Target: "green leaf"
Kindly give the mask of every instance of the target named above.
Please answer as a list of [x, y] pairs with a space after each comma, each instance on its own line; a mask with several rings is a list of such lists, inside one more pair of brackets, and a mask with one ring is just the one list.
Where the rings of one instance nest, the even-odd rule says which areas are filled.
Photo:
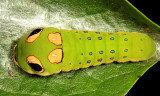
[[[147, 33], [150, 36], [156, 41], [160, 41], [154, 36], [160, 31], [160, 27], [149, 19], [133, 6], [126, 0], [30, 0], [0, 0], [0, 13], [1, 11], [0, 20], [0, 59], [0, 94], [9, 96], [16, 95], [40, 95], [47, 96], [45, 95], [60, 96], [78, 95], [83, 96], [83, 95], [88, 96], [124, 96], [144, 73], [160, 59], [156, 57], [143, 62], [129, 63], [115, 63], [82, 69], [65, 73], [64, 72], [46, 77], [42, 77], [28, 74], [21, 70], [14, 64], [10, 68], [11, 72], [7, 69], [13, 59], [13, 53], [12, 55], [13, 47], [19, 38], [25, 34], [25, 33], [34, 28], [44, 26], [49, 26], [53, 27], [66, 29], [87, 30], [94, 30], [116, 32], [120, 31], [137, 32]], [[11, 77], [10, 75], [15, 76], [16, 77]], [[10, 74], [8, 76], [8, 70]]]

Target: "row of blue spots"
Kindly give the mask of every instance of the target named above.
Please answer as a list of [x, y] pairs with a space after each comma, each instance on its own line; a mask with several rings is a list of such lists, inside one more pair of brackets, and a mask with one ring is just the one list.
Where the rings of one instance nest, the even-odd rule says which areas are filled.
[[[98, 37], [99, 40], [102, 40], [102, 37]], [[114, 40], [114, 37], [111, 37], [110, 40]], [[126, 39], [125, 37], [124, 41], [128, 41], [127, 37]], [[89, 37], [86, 39], [91, 40], [91, 37]], [[100, 32], [95, 32], [96, 34], [100, 34]], [[88, 33], [88, 31], [84, 31], [84, 33]], [[109, 35], [113, 35], [113, 33], [109, 33]], [[143, 41], [141, 38], [140, 41]], [[127, 35], [125, 34], [124, 34], [122, 35]]]
[[[96, 61], [100, 62], [102, 61], [102, 58], [101, 58]], [[109, 52], [114, 53], [115, 53], [115, 50], [112, 50]], [[99, 54], [103, 54], [103, 51], [99, 51]], [[93, 55], [93, 53], [91, 52], [89, 52], [89, 55]], [[91, 63], [91, 60], [88, 60], [87, 63]], [[126, 52], [129, 50], [127, 49], [123, 50]], [[115, 58], [113, 57], [109, 58], [112, 60]], [[123, 56], [123, 58], [127, 58], [127, 56]], [[141, 48], [141, 50], [142, 50], [142, 49]]]
[[[102, 61], [102, 58], [101, 58], [96, 61], [100, 62]], [[87, 63], [91, 63], [91, 60], [88, 60]], [[109, 58], [112, 60], [115, 58], [113, 57]], [[123, 58], [127, 58], [127, 56], [123, 56]], [[79, 64], [80, 64], [80, 63], [79, 62]]]
[[[111, 50], [110, 53], [115, 53], [115, 50]], [[103, 51], [99, 51], [99, 54], [103, 54]], [[90, 52], [89, 51], [89, 55], [92, 55], [94, 53]], [[123, 50], [126, 52], [129, 50], [127, 49]], [[140, 50], [143, 51], [143, 49]], [[82, 55], [82, 54], [81, 53], [81, 55]]]
[[[102, 58], [101, 58], [96, 61], [100, 62], [102, 61]], [[91, 63], [91, 60], [88, 60], [87, 63]]]
[[[88, 40], [91, 40], [91, 37], [87, 37]], [[99, 40], [102, 40], [102, 37], [98, 37]]]
[[[115, 53], [115, 51], [113, 50], [109, 51], [112, 53]], [[99, 54], [103, 54], [103, 51], [99, 51]], [[90, 52], [89, 51], [89, 55], [92, 55], [94, 53]], [[83, 53], [80, 54], [83, 55]]]
[[[100, 62], [102, 61], [102, 58], [101, 58], [96, 61]], [[87, 63], [91, 63], [91, 60], [88, 60]], [[115, 58], [113, 57], [109, 58], [112, 60]], [[127, 56], [123, 56], [123, 58], [127, 58]]]
[[[113, 57], [109, 58], [112, 60], [115, 58]], [[127, 58], [127, 56], [123, 56], [123, 58]]]
[[[103, 51], [99, 51], [99, 54], [103, 54]], [[94, 53], [90, 52], [89, 51], [89, 55], [92, 55]]]
[[[91, 37], [87, 37], [88, 40], [91, 40]], [[102, 40], [102, 37], [98, 37], [99, 40]], [[110, 40], [114, 40], [114, 37], [111, 37]], [[125, 37], [124, 41], [128, 41], [127, 37], [126, 39]]]
[[[110, 40], [114, 40], [114, 37], [111, 37]], [[128, 41], [127, 37], [126, 39], [125, 37], [124, 41]], [[141, 41], [142, 41], [142, 40], [141, 39]]]

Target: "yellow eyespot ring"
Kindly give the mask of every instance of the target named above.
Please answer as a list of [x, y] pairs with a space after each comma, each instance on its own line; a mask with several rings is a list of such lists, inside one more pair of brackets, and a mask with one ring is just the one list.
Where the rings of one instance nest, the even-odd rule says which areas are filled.
[[17, 66], [20, 67], [16, 59], [16, 52], [15, 52], [17, 47], [17, 43], [14, 47], [14, 61]]

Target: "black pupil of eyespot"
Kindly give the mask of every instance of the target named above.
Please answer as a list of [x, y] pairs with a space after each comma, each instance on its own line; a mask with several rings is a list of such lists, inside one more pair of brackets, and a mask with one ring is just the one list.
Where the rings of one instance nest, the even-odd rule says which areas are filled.
[[29, 36], [31, 36], [40, 32], [42, 29], [38, 28], [40, 29], [37, 29], [33, 30]]
[[[17, 56], [16, 52], [15, 53], [15, 54], [14, 58], [17, 63], [17, 59], [16, 54]], [[16, 45], [15, 51], [16, 51], [17, 48], [17, 47]]]
[[34, 69], [36, 71], [41, 71], [42, 69], [43, 68], [39, 65], [35, 63], [29, 63], [29, 64], [33, 70]]

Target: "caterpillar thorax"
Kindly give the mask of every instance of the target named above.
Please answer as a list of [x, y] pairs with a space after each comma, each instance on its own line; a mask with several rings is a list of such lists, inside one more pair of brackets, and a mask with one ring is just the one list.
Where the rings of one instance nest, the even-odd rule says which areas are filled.
[[17, 65], [27, 72], [33, 74], [41, 75], [42, 76], [46, 76], [51, 74], [58, 73], [61, 71], [65, 71], [76, 70], [80, 68], [86, 68], [90, 66], [96, 66], [105, 63], [105, 64], [115, 62], [113, 61], [120, 62], [124, 62], [131, 61], [133, 62], [146, 60], [153, 56], [154, 55], [156, 50], [156, 46], [152, 39], [147, 35], [145, 34], [134, 32], [119, 32], [115, 33], [107, 32], [93, 31], [79, 30], [81, 31], [75, 30], [67, 30], [61, 29], [61, 30], [54, 28], [48, 27], [50, 28], [39, 28], [32, 31], [28, 33], [22, 38], [21, 38], [16, 46], [15, 45], [14, 52], [14, 59]]

